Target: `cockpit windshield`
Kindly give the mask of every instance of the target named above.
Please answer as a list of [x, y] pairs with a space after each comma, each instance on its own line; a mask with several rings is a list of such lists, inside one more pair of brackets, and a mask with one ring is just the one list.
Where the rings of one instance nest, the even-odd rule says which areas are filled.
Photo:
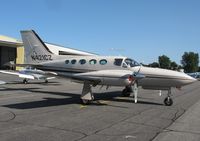
[[140, 64], [134, 60], [133, 60], [129, 58], [128, 58], [124, 60], [123, 67], [131, 67], [140, 66]]

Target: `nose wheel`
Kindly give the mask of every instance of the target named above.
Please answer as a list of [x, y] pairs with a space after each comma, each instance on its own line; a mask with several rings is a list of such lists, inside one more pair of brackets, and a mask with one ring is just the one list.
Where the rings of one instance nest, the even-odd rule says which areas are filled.
[[172, 89], [168, 90], [168, 96], [164, 99], [164, 103], [166, 106], [170, 106], [173, 105], [173, 101], [171, 97], [171, 90]]
[[173, 101], [171, 97], [166, 97], [164, 100], [164, 104], [167, 106], [169, 106], [173, 105]]
[[93, 101], [91, 100], [81, 99], [81, 103], [84, 105], [88, 105]]

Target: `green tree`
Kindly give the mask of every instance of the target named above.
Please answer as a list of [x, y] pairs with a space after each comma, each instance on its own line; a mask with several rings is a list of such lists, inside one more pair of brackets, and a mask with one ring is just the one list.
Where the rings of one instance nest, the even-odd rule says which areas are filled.
[[172, 70], [177, 70], [178, 68], [178, 64], [177, 63], [173, 61], [172, 63], [171, 61], [171, 65], [170, 65]]
[[190, 52], [185, 52], [183, 56], [182, 57], [181, 63], [182, 63], [184, 71], [187, 73], [190, 73], [198, 71], [199, 57], [198, 53]]
[[158, 68], [159, 66], [160, 65], [156, 62], [154, 62], [148, 65], [149, 67]]
[[170, 57], [165, 56], [167, 55], [161, 55], [163, 56], [159, 56], [158, 59], [160, 67], [160, 68], [169, 69], [170, 69], [171, 62], [169, 58]]

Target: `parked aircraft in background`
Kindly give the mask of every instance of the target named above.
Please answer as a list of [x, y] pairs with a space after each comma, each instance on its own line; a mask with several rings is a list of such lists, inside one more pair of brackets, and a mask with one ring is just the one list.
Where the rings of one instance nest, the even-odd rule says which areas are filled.
[[200, 72], [197, 72], [193, 73], [187, 73], [187, 74], [196, 79], [200, 81]]
[[0, 80], [0, 85], [6, 84], [6, 82]]
[[112, 56], [100, 56], [96, 55], [92, 56], [69, 55], [59, 56], [54, 54], [48, 49], [44, 43], [39, 37], [32, 29], [27, 31], [21, 31], [22, 38], [25, 49], [25, 65], [31, 66], [44, 71], [51, 71], [56, 73], [60, 76], [70, 78], [76, 81], [84, 84], [82, 90], [81, 99], [84, 104], [90, 103], [94, 98], [92, 91], [92, 87], [99, 85], [112, 86], [121, 86], [125, 87], [121, 94], [128, 97], [133, 90], [134, 96], [134, 100], [137, 104], [137, 99], [138, 87], [140, 86], [145, 89], [163, 90], [167, 90], [168, 92], [167, 96], [164, 101], [164, 104], [168, 106], [172, 105], [173, 103], [171, 96], [171, 88], [176, 87], [180, 88], [181, 87], [192, 83], [197, 80], [193, 78], [184, 73], [179, 72], [170, 70], [155, 68], [151, 68], [142, 66], [138, 63], [132, 59], [126, 57]]
[[57, 74], [53, 72], [45, 72], [41, 70], [29, 68], [25, 68], [27, 69], [23, 69], [18, 72], [8, 71], [0, 70], [0, 73], [8, 74], [12, 75], [16, 75], [20, 77], [21, 78], [23, 78], [23, 83], [26, 84], [27, 84], [29, 80], [35, 80], [33, 79], [40, 80], [44, 80], [46, 84], [47, 82], [48, 84], [48, 80], [53, 79], [54, 79]]

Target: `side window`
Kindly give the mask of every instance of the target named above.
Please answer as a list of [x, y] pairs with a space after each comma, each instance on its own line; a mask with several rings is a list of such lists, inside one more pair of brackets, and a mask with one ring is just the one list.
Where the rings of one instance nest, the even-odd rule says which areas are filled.
[[119, 66], [121, 66], [123, 59], [115, 59], [114, 64], [114, 65]]
[[105, 59], [103, 59], [98, 62], [102, 65], [103, 65], [107, 64], [107, 60]]
[[86, 60], [85, 59], [81, 59], [80, 61], [79, 59], [79, 63], [82, 65], [86, 63]]
[[93, 65], [97, 63], [98, 62], [94, 59], [92, 59], [89, 61], [90, 62], [88, 63]]
[[75, 64], [76, 62], [76, 60], [74, 58], [72, 61], [71, 59], [71, 64]]
[[66, 59], [65, 64], [69, 64], [69, 60], [67, 60]]

